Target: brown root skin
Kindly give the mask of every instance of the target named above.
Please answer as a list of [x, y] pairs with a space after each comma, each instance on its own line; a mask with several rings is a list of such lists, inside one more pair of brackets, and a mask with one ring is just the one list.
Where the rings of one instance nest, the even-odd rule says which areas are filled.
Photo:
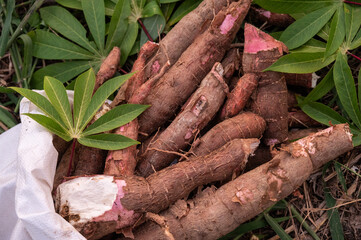
[[228, 91], [228, 87], [223, 78], [224, 69], [220, 63], [216, 63], [210, 72], [202, 81], [199, 87], [183, 107], [181, 112], [165, 130], [159, 135], [155, 141], [148, 145], [148, 148], [141, 158], [137, 170], [141, 176], [146, 177], [159, 170], [168, 166], [174, 159], [177, 156], [169, 152], [178, 152], [185, 149], [193, 140], [198, 132], [204, 128], [217, 112], [221, 105]]
[[232, 49], [228, 50], [226, 54], [221, 63], [223, 67], [224, 71], [224, 76], [223, 76], [226, 83], [228, 84], [234, 73], [240, 69], [241, 60], [241, 56], [240, 52], [238, 48], [230, 48]]
[[[133, 226], [145, 212], [150, 212], [157, 213], [180, 199], [187, 197], [189, 193], [197, 187], [212, 182], [230, 179], [236, 169], [240, 171], [246, 164], [248, 156], [253, 153], [259, 143], [259, 139], [234, 139], [221, 148], [204, 157], [193, 158], [188, 160], [174, 165], [156, 173], [145, 179], [140, 177], [114, 177], [101, 175], [89, 177], [82, 177], [74, 178], [60, 185], [57, 190], [56, 208], [58, 212], [86, 237], [92, 239], [97, 239], [112, 232]], [[84, 205], [79, 199], [84, 199], [93, 203]], [[84, 194], [84, 197], [78, 194]]]
[[308, 88], [314, 88], [316, 84], [316, 82], [319, 77], [313, 73], [301, 74], [285, 73], [285, 76], [287, 85], [298, 86]]
[[[169, 233], [177, 240], [188, 239], [217, 239], [233, 230], [242, 223], [252, 218], [290, 194], [302, 184], [310, 175], [312, 171], [338, 156], [352, 149], [352, 141], [348, 126], [344, 124], [340, 124], [290, 144], [288, 149], [283, 150], [269, 162], [240, 176], [216, 190], [214, 187], [205, 190], [193, 199], [187, 201], [179, 200], [167, 210], [159, 214], [166, 222]], [[135, 239], [139, 240], [146, 239], [150, 236], [155, 239], [168, 239], [162, 227], [153, 222], [148, 222], [137, 229], [134, 233]]]
[[291, 128], [302, 127], [300, 128], [318, 127], [322, 126], [322, 124], [309, 117], [308, 115], [301, 110], [296, 110], [298, 111], [293, 111], [288, 113], [288, 126]]
[[232, 118], [227, 119], [221, 122], [215, 126], [210, 130], [202, 137], [196, 140], [193, 144], [190, 152], [196, 156], [202, 156], [206, 155], [222, 146], [233, 139], [240, 138], [260, 138], [265, 130], [266, 126], [266, 123], [263, 118], [256, 114], [249, 112], [244, 112]]
[[286, 143], [290, 143], [292, 142], [308, 136], [312, 134], [322, 130], [322, 128], [307, 128], [305, 129], [291, 129], [288, 134], [288, 139]]
[[148, 63], [145, 70], [145, 75], [149, 78], [157, 74], [167, 61], [170, 61], [170, 65], [174, 64], [188, 47], [193, 43], [194, 39], [206, 30], [209, 26], [214, 16], [223, 8], [236, 0], [203, 0], [198, 6], [198, 7], [181, 19], [166, 35], [160, 42], [160, 48], [153, 58]]
[[247, 172], [261, 165], [270, 161], [273, 157], [269, 146], [265, 146], [261, 145], [255, 152], [252, 156], [250, 156], [245, 169], [245, 172]]
[[88, 147], [86, 146], [81, 145], [79, 146], [78, 155], [78, 160], [74, 173], [71, 175], [75, 176], [88, 175], [96, 174], [100, 174], [102, 173], [104, 169], [104, 165], [105, 161], [104, 160], [106, 156], [106, 151], [105, 151], [101, 149]]
[[288, 111], [291, 111], [297, 107], [298, 103], [297, 101], [295, 92], [293, 92], [289, 90], [288, 89], [287, 99], [288, 107]]
[[251, 73], [247, 73], [240, 78], [237, 84], [230, 94], [228, 94], [227, 99], [222, 109], [220, 117], [221, 120], [232, 117], [236, 115], [245, 107], [248, 100], [253, 92], [256, 88], [258, 84], [258, 76], [255, 74]]
[[260, 24], [264, 24], [266, 22], [270, 25], [278, 27], [282, 27], [285, 28], [292, 24], [295, 20], [289, 15], [288, 14], [284, 14], [274, 13], [261, 8], [251, 7], [249, 14], [250, 19], [251, 17], [252, 22], [254, 21]]
[[263, 70], [273, 64], [283, 53], [287, 48], [283, 43], [276, 40], [269, 35], [249, 24], [245, 24], [245, 44], [242, 63], [244, 72], [247, 73], [256, 73], [259, 77], [258, 87], [257, 89], [252, 97], [253, 99], [251, 106], [252, 111], [263, 117], [266, 121], [268, 126], [264, 135], [264, 142], [268, 145], [273, 145], [284, 141], [287, 137], [288, 128], [287, 121], [288, 114], [287, 93], [287, 88], [285, 79], [282, 73], [269, 71], [263, 72]]
[[139, 117], [140, 132], [148, 134], [156, 130], [165, 123], [168, 119], [172, 118], [181, 105], [184, 104], [200, 82], [211, 69], [215, 62], [221, 61], [225, 52], [231, 43], [237, 33], [250, 5], [251, 0], [247, 0], [235, 3], [232, 3], [226, 10], [218, 12], [207, 31], [197, 37], [192, 44], [184, 52], [178, 60], [163, 76], [157, 83], [147, 98], [144, 103], [152, 106]]
[[53, 135], [53, 144], [58, 153], [58, 162], [60, 161], [63, 155], [69, 147], [71, 145], [71, 141], [67, 142], [61, 138], [56, 135]]
[[105, 59], [101, 65], [99, 70], [96, 76], [96, 81], [94, 89], [94, 92], [107, 80], [111, 78], [115, 73], [119, 64], [120, 58], [120, 50], [118, 47], [114, 47], [109, 54]]

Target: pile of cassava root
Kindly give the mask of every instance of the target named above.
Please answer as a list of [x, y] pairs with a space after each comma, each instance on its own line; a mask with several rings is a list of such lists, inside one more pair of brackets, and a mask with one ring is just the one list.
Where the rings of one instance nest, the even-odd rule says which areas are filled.
[[[57, 212], [73, 225], [87, 239], [99, 239], [111, 233], [122, 233], [124, 238], [149, 239], [217, 239], [293, 192], [320, 166], [353, 148], [350, 131], [347, 125], [336, 125], [309, 135], [298, 132], [297, 137], [289, 133], [289, 126], [307, 125], [305, 115], [297, 110], [292, 102], [294, 96], [287, 91], [287, 82], [307, 85], [313, 75], [285, 75], [277, 72], [263, 71], [287, 51], [286, 46], [250, 24], [244, 24], [244, 45], [242, 50], [232, 43], [250, 9], [251, 0], [204, 0], [197, 8], [182, 19], [159, 43], [148, 42], [141, 49], [132, 69], [135, 73], [118, 92], [113, 102], [103, 106], [98, 115], [121, 103], [148, 104], [152, 106], [138, 118], [114, 132], [142, 141], [141, 145], [109, 152], [77, 145], [74, 160], [70, 162], [70, 151], [65, 144], [56, 146], [60, 154], [54, 185], [54, 194]], [[97, 75], [96, 88], [113, 75], [119, 63], [120, 51], [115, 47], [103, 64]], [[291, 143], [286, 141], [300, 139]]]

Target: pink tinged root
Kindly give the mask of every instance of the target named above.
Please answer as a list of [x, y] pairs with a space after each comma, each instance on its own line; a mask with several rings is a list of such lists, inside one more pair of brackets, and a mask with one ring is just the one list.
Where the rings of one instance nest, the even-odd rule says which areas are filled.
[[245, 41], [244, 52], [249, 53], [257, 53], [261, 51], [266, 51], [271, 50], [277, 48], [281, 55], [284, 51], [288, 51], [286, 46], [281, 42], [274, 39], [273, 37], [262, 31], [250, 24], [245, 24]]
[[121, 229], [129, 226], [135, 222], [135, 220], [139, 218], [139, 214], [135, 214], [133, 210], [128, 210], [122, 206], [122, 204], [120, 200], [124, 197], [125, 194], [122, 187], [126, 186], [126, 182], [123, 180], [115, 180], [118, 190], [115, 201], [114, 202], [112, 208], [108, 211], [106, 211], [103, 215], [93, 218], [94, 223], [95, 222], [101, 222], [116, 221], [117, 223], [117, 229]]
[[159, 72], [160, 70], [160, 66], [159, 61], [155, 61], [152, 65], [152, 73], [155, 74]]
[[224, 35], [228, 33], [231, 30], [234, 25], [235, 21], [237, 20], [238, 16], [232, 16], [231, 14], [227, 14], [223, 22], [222, 23], [219, 28], [220, 28], [220, 33]]

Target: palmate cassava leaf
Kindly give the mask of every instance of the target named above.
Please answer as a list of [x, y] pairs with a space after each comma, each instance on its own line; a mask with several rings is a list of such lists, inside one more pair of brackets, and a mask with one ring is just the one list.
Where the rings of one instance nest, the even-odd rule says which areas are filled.
[[203, 0], [185, 0], [185, 1], [180, 4], [172, 15], [167, 23], [167, 28], [169, 28], [179, 21], [187, 14], [197, 7], [202, 1]]
[[361, 112], [359, 108], [357, 98], [356, 89], [354, 81], [351, 70], [347, 62], [347, 56], [339, 52], [338, 52], [334, 68], [333, 74], [335, 85], [339, 99], [340, 99], [341, 103], [348, 115], [352, 120], [354, 124], [356, 124], [361, 130]]
[[361, 111], [361, 72], [359, 69], [358, 76], [358, 103]]
[[354, 39], [351, 43], [349, 49], [352, 50], [357, 48], [361, 46], [361, 30], [360, 28], [356, 35]]
[[83, 132], [83, 136], [92, 135], [90, 134], [95, 134], [111, 130], [119, 126], [121, 126], [131, 121], [137, 117], [145, 110], [149, 107], [149, 105], [129, 104], [123, 104], [112, 109], [97, 120], [84, 131]]
[[41, 114], [34, 114], [26, 113], [28, 114], [23, 114], [28, 116], [34, 120], [47, 129], [51, 132], [57, 135], [66, 141], [70, 141], [72, 138], [58, 123], [51, 118], [43, 115]]
[[91, 99], [91, 101], [84, 115], [84, 117], [81, 124], [79, 128], [82, 131], [90, 121], [94, 115], [110, 95], [115, 91], [128, 79], [133, 75], [133, 73], [129, 73], [131, 74], [128, 74], [116, 77], [109, 80], [100, 86], [99, 88], [94, 94]]
[[[142, 13], [143, 18], [145, 18], [143, 22], [148, 32], [152, 38], [153, 39], [157, 39], [158, 37], [163, 31], [166, 22], [161, 9], [157, 1], [152, 1], [148, 2], [145, 6]], [[140, 46], [141, 46], [146, 42], [148, 41], [148, 37], [146, 35], [144, 31], [141, 31], [140, 40]]]
[[48, 116], [54, 120], [61, 126], [66, 130], [66, 126], [62, 120], [60, 120], [60, 117], [56, 110], [52, 105], [49, 100], [40, 94], [31, 90], [23, 88], [13, 87], [9, 87], [14, 90], [23, 96], [28, 99], [41, 110]]
[[130, 3], [129, 1], [125, 0], [119, 0], [115, 7], [113, 16], [112, 17], [109, 25], [107, 41], [106, 42], [106, 48], [108, 51], [110, 50], [115, 46], [120, 44], [125, 36], [128, 26], [128, 18], [131, 12]]
[[99, 69], [101, 62], [99, 61], [90, 62], [88, 61], [74, 61], [70, 62], [64, 62], [47, 65], [47, 66], [35, 72], [32, 79], [31, 83], [31, 87], [37, 89], [43, 89], [43, 80], [45, 76], [51, 76], [57, 79], [63, 83], [73, 78], [91, 67], [95, 69]]
[[121, 50], [120, 65], [122, 66], [126, 61], [136, 41], [138, 34], [138, 27], [139, 27], [137, 22], [129, 22], [128, 27], [122, 42], [120, 46]]
[[282, 57], [276, 62], [265, 70], [268, 70], [289, 73], [312, 73], [328, 65], [334, 61], [337, 55], [334, 54], [324, 60], [324, 52], [306, 53], [300, 52], [302, 53], [293, 53], [286, 55]]
[[320, 99], [333, 88], [334, 88], [333, 73], [333, 68], [331, 68], [324, 78], [320, 81], [314, 89], [306, 96], [300, 104], [301, 105], [308, 102], [316, 101]]
[[99, 50], [102, 51], [104, 50], [105, 24], [105, 10], [104, 1], [94, 0], [82, 0], [81, 2], [84, 15], [89, 29]]
[[100, 56], [97, 49], [89, 41], [86, 36], [86, 30], [78, 20], [67, 10], [59, 6], [51, 6], [45, 7], [40, 9], [40, 13], [42, 18], [47, 25], [64, 36], [65, 37], [74, 42], [85, 48], [89, 51], [95, 54]]
[[308, 12], [325, 7], [327, 7], [334, 4], [340, 2], [337, 0], [324, 0], [320, 1], [310, 0], [256, 0], [253, 2], [264, 8], [272, 12], [279, 13], [299, 13]]
[[289, 49], [293, 49], [298, 47], [305, 43], [318, 33], [322, 28], [331, 18], [337, 8], [334, 6], [328, 6], [330, 7], [325, 7], [310, 13], [298, 20], [291, 24], [283, 33], [280, 38], [280, 41], [284, 42]]
[[71, 109], [67, 93], [65, 88], [61, 82], [54, 78], [50, 77], [45, 77], [44, 82], [44, 89], [50, 101], [58, 113], [60, 117], [65, 124], [69, 129], [73, 127], [73, 123]]
[[346, 32], [345, 31], [345, 20], [343, 7], [341, 7], [337, 9], [336, 13], [335, 13], [331, 22], [331, 27], [329, 37], [327, 43], [325, 55], [325, 58], [333, 54], [340, 46], [343, 42], [344, 41]]
[[126, 148], [133, 145], [138, 144], [139, 144], [139, 142], [121, 135], [113, 134], [100, 134], [96, 135], [93, 135], [82, 137], [78, 139], [79, 143], [86, 146], [98, 148], [108, 150], [114, 150]]
[[345, 14], [345, 20], [346, 38], [347, 46], [351, 46], [350, 45], [357, 32], [360, 28], [361, 24], [361, 7], [353, 5], [348, 4], [344, 4]]
[[87, 71], [79, 76], [77, 78], [75, 82], [74, 93], [73, 115], [74, 121], [74, 126], [76, 132], [79, 128], [84, 116], [87, 109], [91, 101], [92, 94], [94, 89], [96, 79], [95, 74], [92, 68]]
[[63, 38], [55, 35], [55, 34], [38, 29], [35, 32], [35, 34], [32, 39], [34, 44], [34, 49], [33, 56], [44, 59], [61, 59], [59, 60], [68, 59], [89, 59], [94, 58], [94, 54]]
[[297, 48], [290, 50], [290, 52], [295, 53], [306, 52], [310, 53], [317, 52], [325, 52], [326, 50], [326, 43], [315, 39], [313, 38], [311, 39], [301, 46]]
[[[81, 0], [56, 0], [56, 2], [65, 7], [75, 9], [82, 10]], [[106, 15], [108, 16], [112, 16], [115, 10], [115, 3], [111, 0], [104, 0], [105, 12]]]

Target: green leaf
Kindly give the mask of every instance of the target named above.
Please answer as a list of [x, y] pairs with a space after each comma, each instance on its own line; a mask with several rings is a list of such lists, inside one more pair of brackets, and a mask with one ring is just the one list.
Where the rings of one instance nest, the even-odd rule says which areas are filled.
[[157, 1], [153, 0], [152, 0], [146, 4], [142, 11], [142, 18], [146, 18], [151, 17], [155, 15], [163, 15], [163, 14]]
[[[157, 39], [163, 31], [165, 26], [165, 20], [163, 16], [164, 15], [154, 15], [154, 16], [144, 19], [144, 21], [143, 22], [150, 35], [152, 38], [153, 39]], [[141, 31], [140, 42], [140, 46], [141, 46], [148, 41], [148, 37], [146, 35], [144, 31]]]
[[340, 1], [335, 0], [325, 0], [321, 1], [307, 0], [291, 0], [293, 1], [287, 0], [255, 0], [254, 2], [263, 8], [272, 12], [279, 13], [290, 13], [309, 12], [317, 9], [326, 7], [334, 4]]
[[163, 4], [170, 3], [174, 3], [179, 1], [181, 0], [160, 0], [160, 3]]
[[55, 121], [51, 118], [48, 117], [41, 114], [33, 114], [27, 113], [23, 115], [26, 115], [30, 117], [41, 125], [47, 129], [51, 132], [57, 135], [66, 141], [70, 141], [72, 139], [68, 133]]
[[17, 92], [12, 89], [0, 86], [0, 93], [14, 93]]
[[329, 6], [315, 11], [308, 14], [307, 15], [291, 24], [282, 34], [280, 40], [286, 44], [289, 49], [293, 49], [298, 47], [305, 43], [309, 40], [320, 31], [325, 24], [329, 21], [336, 10], [335, 6]]
[[82, 74], [78, 77], [77, 78], [75, 82], [74, 93], [73, 115], [74, 117], [74, 126], [76, 132], [80, 127], [80, 123], [81, 124], [85, 113], [90, 103], [94, 88], [95, 84], [95, 74], [93, 70], [94, 69], [89, 69], [88, 71]]
[[[56, 0], [56, 2], [65, 7], [70, 8], [81, 10], [82, 10], [81, 0]], [[112, 16], [114, 12], [116, 0], [114, 4], [113, 2], [109, 0], [105, 0], [104, 2], [105, 8], [105, 14], [108, 16]]]
[[[241, 236], [246, 233], [252, 231], [269, 226], [265, 219], [264, 221], [262, 214], [262, 218], [258, 217], [254, 220], [251, 222], [246, 223], [242, 224], [233, 231], [224, 236], [218, 239], [221, 240], [226, 240], [233, 239], [233, 238]], [[287, 216], [287, 217], [274, 218], [274, 220], [278, 223], [285, 222], [283, 221], [287, 221], [291, 218]]]
[[172, 14], [174, 9], [176, 5], [176, 3], [169, 3], [171, 4], [167, 4], [161, 5], [161, 10], [162, 8], [163, 15], [166, 21], [168, 21], [171, 15]]
[[315, 52], [325, 52], [326, 50], [326, 43], [313, 38], [311, 39], [300, 47], [296, 48], [292, 50], [290, 50], [290, 52], [295, 53], [306, 52], [310, 53]]
[[328, 41], [330, 33], [330, 29], [331, 29], [329, 21], [328, 23], [326, 23], [324, 27], [317, 33], [317, 36], [321, 37], [323, 40]]
[[126, 61], [130, 53], [137, 38], [138, 34], [138, 23], [136, 22], [129, 22], [128, 28], [126, 33], [120, 46], [121, 50], [120, 65], [122, 66]]
[[336, 59], [336, 54], [331, 56], [324, 60], [324, 53], [291, 53], [280, 58], [279, 60], [265, 70], [282, 72], [291, 73], [312, 73], [323, 68], [331, 63]]
[[347, 56], [339, 52], [337, 55], [336, 61], [334, 66], [334, 70], [333, 72], [335, 85], [339, 99], [340, 99], [341, 103], [348, 115], [357, 126], [361, 129], [361, 113], [358, 104], [355, 84], [353, 79], [352, 74], [347, 62]]
[[94, 0], [82, 0], [81, 2], [84, 15], [90, 31], [93, 37], [95, 42], [100, 50], [102, 51], [104, 48], [105, 26], [105, 10], [104, 1]]
[[351, 42], [350, 49], [351, 50], [355, 49], [361, 46], [361, 28], [357, 33], [353, 41]]
[[128, 123], [137, 117], [145, 110], [149, 107], [148, 105], [128, 104], [124, 104], [114, 108], [102, 116], [86, 129], [83, 133], [84, 136], [95, 134], [111, 130], [124, 125]]
[[27, 34], [23, 34], [18, 37], [22, 40], [22, 41], [24, 45], [23, 48], [23, 65], [21, 69], [23, 78], [26, 79], [30, 78], [31, 77], [32, 69], [33, 69], [32, 60], [33, 44], [31, 39]]
[[324, 190], [325, 199], [327, 208], [331, 208], [333, 209], [327, 210], [327, 214], [329, 219], [329, 226], [331, 234], [333, 240], [340, 240], [344, 239], [344, 235], [342, 227], [342, 225], [339, 213], [337, 208], [332, 208], [336, 205], [336, 201], [332, 196], [328, 187], [325, 187]]
[[358, 103], [360, 107], [360, 111], [361, 109], [361, 72], [359, 68], [358, 77]]
[[333, 68], [330, 69], [330, 70], [322, 80], [306, 97], [302, 102], [301, 105], [308, 102], [316, 101], [321, 98], [333, 88], [334, 88], [333, 73]]
[[48, 76], [44, 78], [44, 89], [49, 99], [53, 106], [56, 110], [67, 127], [70, 130], [73, 126], [73, 122], [70, 104], [66, 90], [62, 83], [58, 80], [54, 78]]
[[327, 43], [325, 55], [325, 58], [329, 56], [335, 52], [341, 45], [345, 38], [345, 33], [346, 35], [345, 28], [345, 20], [343, 7], [339, 8], [338, 8], [332, 19], [330, 33]]
[[114, 46], [120, 45], [123, 39], [128, 27], [128, 22], [127, 18], [128, 18], [131, 12], [129, 1], [125, 0], [119, 0], [115, 7], [113, 16], [112, 17], [109, 26], [109, 31], [106, 44], [106, 48], [109, 52]]
[[7, 49], [7, 44], [9, 39], [9, 35], [11, 27], [12, 15], [15, 8], [15, 0], [9, 0], [7, 1], [6, 2], [6, 17], [4, 22], [2, 22], [1, 27], [2, 27], [0, 39], [0, 57], [2, 57], [5, 53]]
[[308, 103], [300, 106], [302, 110], [303, 111], [309, 116], [313, 119], [319, 122], [328, 126], [342, 123], [346, 123], [348, 121], [335, 111], [329, 107], [321, 103], [315, 102], [310, 102]]
[[353, 5], [348, 4], [344, 4], [345, 20], [346, 38], [347, 46], [350, 46], [351, 43], [361, 25], [361, 8]]
[[139, 142], [121, 135], [113, 134], [97, 134], [99, 135], [94, 135], [78, 138], [78, 142], [83, 145], [90, 147], [108, 150], [117, 150], [126, 148], [133, 145], [139, 144]]
[[60, 117], [56, 110], [52, 105], [49, 100], [40, 94], [31, 90], [23, 88], [13, 87], [9, 87], [14, 90], [29, 100], [41, 110], [48, 116], [54, 120], [60, 125], [64, 128], [66, 128], [65, 124], [60, 120]]
[[86, 36], [87, 33], [85, 29], [82, 25], [70, 12], [63, 8], [58, 6], [51, 6], [40, 9], [40, 13], [42, 18], [45, 22], [49, 26], [67, 38], [80, 45], [95, 54], [99, 55], [98, 50], [92, 46]]
[[264, 214], [265, 219], [267, 222], [277, 234], [282, 240], [292, 240], [292, 239], [285, 231], [275, 220], [276, 219], [272, 218], [269, 214]]
[[36, 33], [33, 39], [34, 46], [34, 50], [33, 55], [36, 57], [44, 59], [53, 59], [51, 60], [58, 59], [91, 59], [95, 56], [90, 52], [69, 41], [54, 34], [41, 30], [35, 30]]
[[7, 126], [9, 128], [14, 127], [17, 123], [17, 122], [11, 114], [6, 110], [1, 107], [0, 108], [0, 122], [1, 122]]
[[31, 82], [31, 87], [37, 89], [42, 89], [43, 87], [43, 80], [45, 76], [50, 76], [55, 78], [64, 83], [64, 82], [68, 81], [93, 66], [99, 66], [96, 68], [99, 68], [100, 64], [100, 62], [79, 61], [74, 61], [70, 62], [64, 62], [47, 65], [46, 67], [40, 69], [33, 74], [33, 78]]
[[94, 94], [84, 116], [80, 129], [81, 130], [83, 130], [90, 121], [94, 115], [110, 95], [115, 91], [128, 79], [134, 74], [130, 72], [130, 74], [118, 76], [109, 80], [100, 86], [99, 88]]
[[341, 166], [340, 166], [338, 162], [334, 161], [334, 165], [337, 176], [337, 178], [341, 185], [343, 190], [346, 194], [347, 191], [347, 188], [345, 178], [342, 172]]
[[185, 0], [182, 4], [178, 6], [176, 10], [172, 15], [168, 22], [167, 21], [167, 26], [168, 28], [175, 24], [179, 21], [186, 15], [197, 7], [202, 1], [203, 0], [195, 0], [197, 1], [191, 0]]

